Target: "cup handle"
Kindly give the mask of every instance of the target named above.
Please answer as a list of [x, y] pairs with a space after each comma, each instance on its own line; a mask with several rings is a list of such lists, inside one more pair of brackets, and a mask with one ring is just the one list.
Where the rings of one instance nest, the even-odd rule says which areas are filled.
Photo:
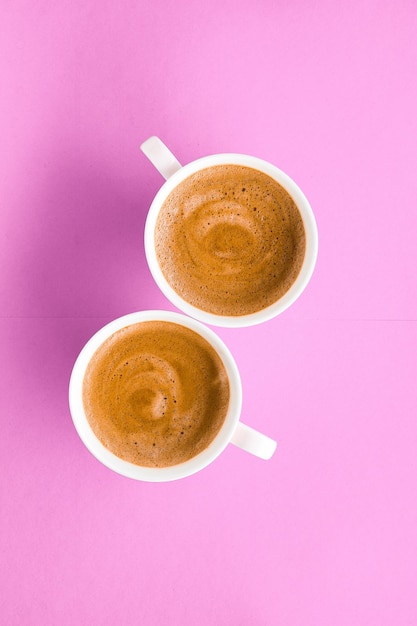
[[141, 144], [140, 148], [145, 155], [162, 175], [166, 179], [173, 175], [176, 171], [180, 169], [181, 165], [172, 153], [158, 137], [152, 136]]
[[232, 437], [231, 442], [238, 447], [262, 459], [267, 460], [273, 456], [277, 446], [277, 442], [265, 435], [244, 424], [239, 422]]

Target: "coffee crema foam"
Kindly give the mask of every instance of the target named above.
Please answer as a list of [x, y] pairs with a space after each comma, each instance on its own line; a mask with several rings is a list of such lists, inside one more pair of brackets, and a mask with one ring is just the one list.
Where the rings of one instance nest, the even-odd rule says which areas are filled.
[[228, 411], [230, 393], [228, 376], [222, 361], [212, 346], [197, 333], [176, 323], [161, 321], [149, 321], [134, 324], [117, 331], [102, 344], [90, 360], [83, 382], [83, 401], [85, 413], [90, 426], [103, 445], [120, 458], [141, 466], [152, 467], [163, 467], [175, 465], [188, 460], [207, 448], [220, 430]]
[[305, 256], [306, 238], [302, 217], [293, 199], [283, 187], [267, 174], [246, 166], [228, 164], [209, 167], [192, 174], [171, 192], [162, 205], [155, 228], [155, 246], [158, 263], [168, 283], [183, 299], [199, 309], [215, 314], [236, 316], [256, 313], [277, 301], [287, 292], [298, 276]]

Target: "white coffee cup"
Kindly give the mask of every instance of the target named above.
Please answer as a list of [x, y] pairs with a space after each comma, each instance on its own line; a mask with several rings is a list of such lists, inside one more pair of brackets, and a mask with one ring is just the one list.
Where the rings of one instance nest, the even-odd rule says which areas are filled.
[[[316, 262], [318, 247], [318, 236], [315, 218], [309, 202], [302, 191], [288, 175], [273, 165], [259, 158], [240, 154], [219, 154], [204, 157], [182, 166], [171, 152], [158, 137], [152, 136], [141, 145], [141, 149], [166, 180], [156, 195], [150, 207], [145, 224], [145, 253], [149, 268], [156, 283], [169, 301], [186, 314], [207, 324], [228, 327], [241, 327], [255, 325], [271, 319], [284, 311], [297, 300], [306, 287], [312, 275]], [[236, 316], [217, 315], [197, 308], [182, 298], [171, 286], [162, 272], [158, 262], [155, 247], [155, 228], [159, 212], [165, 200], [177, 185], [194, 173], [204, 168], [222, 164], [230, 164], [241, 165], [256, 169], [270, 176], [286, 189], [297, 205], [302, 218], [306, 236], [306, 248], [304, 260], [298, 276], [287, 292], [273, 304], [255, 313]]]
[[[269, 459], [275, 451], [277, 445], [275, 441], [239, 421], [242, 407], [242, 387], [239, 373], [235, 360], [226, 345], [213, 331], [194, 319], [178, 313], [167, 311], [142, 311], [123, 316], [109, 323], [92, 336], [81, 351], [73, 367], [69, 387], [69, 402], [70, 410], [75, 427], [81, 439], [89, 451], [103, 464], [114, 471], [124, 476], [139, 480], [158, 482], [176, 480], [196, 473], [214, 461], [230, 442], [262, 459]], [[95, 352], [105, 340], [118, 330], [136, 323], [155, 320], [177, 323], [196, 332], [210, 343], [222, 360], [229, 379], [230, 391], [229, 408], [223, 425], [211, 444], [199, 454], [187, 461], [174, 466], [160, 468], [144, 467], [125, 461], [111, 452], [99, 441], [88, 422], [83, 405], [82, 394], [83, 382], [87, 366]]]

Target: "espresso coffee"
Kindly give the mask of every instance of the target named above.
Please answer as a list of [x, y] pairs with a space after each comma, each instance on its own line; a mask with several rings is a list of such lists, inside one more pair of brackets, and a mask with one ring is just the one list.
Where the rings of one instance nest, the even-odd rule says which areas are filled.
[[162, 204], [155, 227], [155, 250], [162, 273], [173, 289], [186, 301], [196, 307], [209, 313], [226, 316], [239, 316], [257, 312], [276, 302], [287, 292], [298, 276], [305, 256], [306, 238], [302, 217], [292, 197], [281, 185], [268, 175], [253, 168], [232, 164], [209, 167], [196, 172], [177, 185]]
[[83, 383], [83, 404], [87, 419], [94, 433], [104, 446], [120, 458], [138, 465], [149, 467], [167, 467], [187, 461], [208, 447], [219, 431], [227, 415], [230, 393], [228, 376], [222, 361], [212, 346], [199, 334], [179, 324], [163, 321], [146, 321], [133, 324], [113, 333], [97, 350], [88, 364]]

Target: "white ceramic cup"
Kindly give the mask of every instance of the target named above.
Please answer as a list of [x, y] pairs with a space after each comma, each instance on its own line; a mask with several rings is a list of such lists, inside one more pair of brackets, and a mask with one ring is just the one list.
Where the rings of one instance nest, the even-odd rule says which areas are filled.
[[[169, 301], [186, 314], [207, 324], [228, 327], [241, 327], [259, 324], [271, 319], [283, 312], [301, 295], [311, 278], [316, 262], [318, 247], [318, 236], [315, 218], [309, 202], [301, 190], [289, 176], [273, 165], [259, 158], [238, 154], [220, 154], [203, 157], [182, 167], [173, 154], [158, 137], [152, 136], [141, 145], [141, 149], [166, 180], [156, 195], [150, 207], [145, 226], [145, 253], [149, 268], [156, 283]], [[232, 164], [241, 165], [256, 169], [270, 176], [286, 189], [295, 202], [302, 217], [306, 236], [306, 249], [304, 261], [299, 274], [290, 288], [281, 298], [271, 305], [255, 313], [237, 316], [226, 316], [209, 313], [192, 305], [181, 297], [170, 285], [163, 274], [158, 263], [154, 240], [155, 227], [159, 212], [166, 198], [178, 184], [199, 170], [219, 164]]]
[[[199, 471], [214, 461], [230, 442], [262, 459], [269, 459], [275, 451], [277, 445], [275, 441], [239, 421], [242, 403], [242, 388], [239, 372], [233, 356], [220, 338], [211, 330], [196, 320], [175, 312], [165, 311], [141, 311], [121, 317], [109, 323], [92, 336], [81, 351], [73, 367], [69, 387], [69, 402], [70, 410], [75, 427], [81, 439], [89, 451], [107, 467], [124, 476], [139, 480], [156, 482], [170, 481], [191, 475]], [[87, 366], [95, 352], [103, 342], [115, 332], [127, 326], [141, 322], [155, 320], [173, 322], [195, 331], [209, 342], [220, 356], [228, 375], [230, 387], [230, 399], [228, 411], [224, 423], [212, 443], [203, 451], [186, 462], [173, 466], [161, 468], [142, 467], [126, 461], [113, 454], [101, 443], [94, 433], [86, 417], [82, 399], [83, 381]]]

